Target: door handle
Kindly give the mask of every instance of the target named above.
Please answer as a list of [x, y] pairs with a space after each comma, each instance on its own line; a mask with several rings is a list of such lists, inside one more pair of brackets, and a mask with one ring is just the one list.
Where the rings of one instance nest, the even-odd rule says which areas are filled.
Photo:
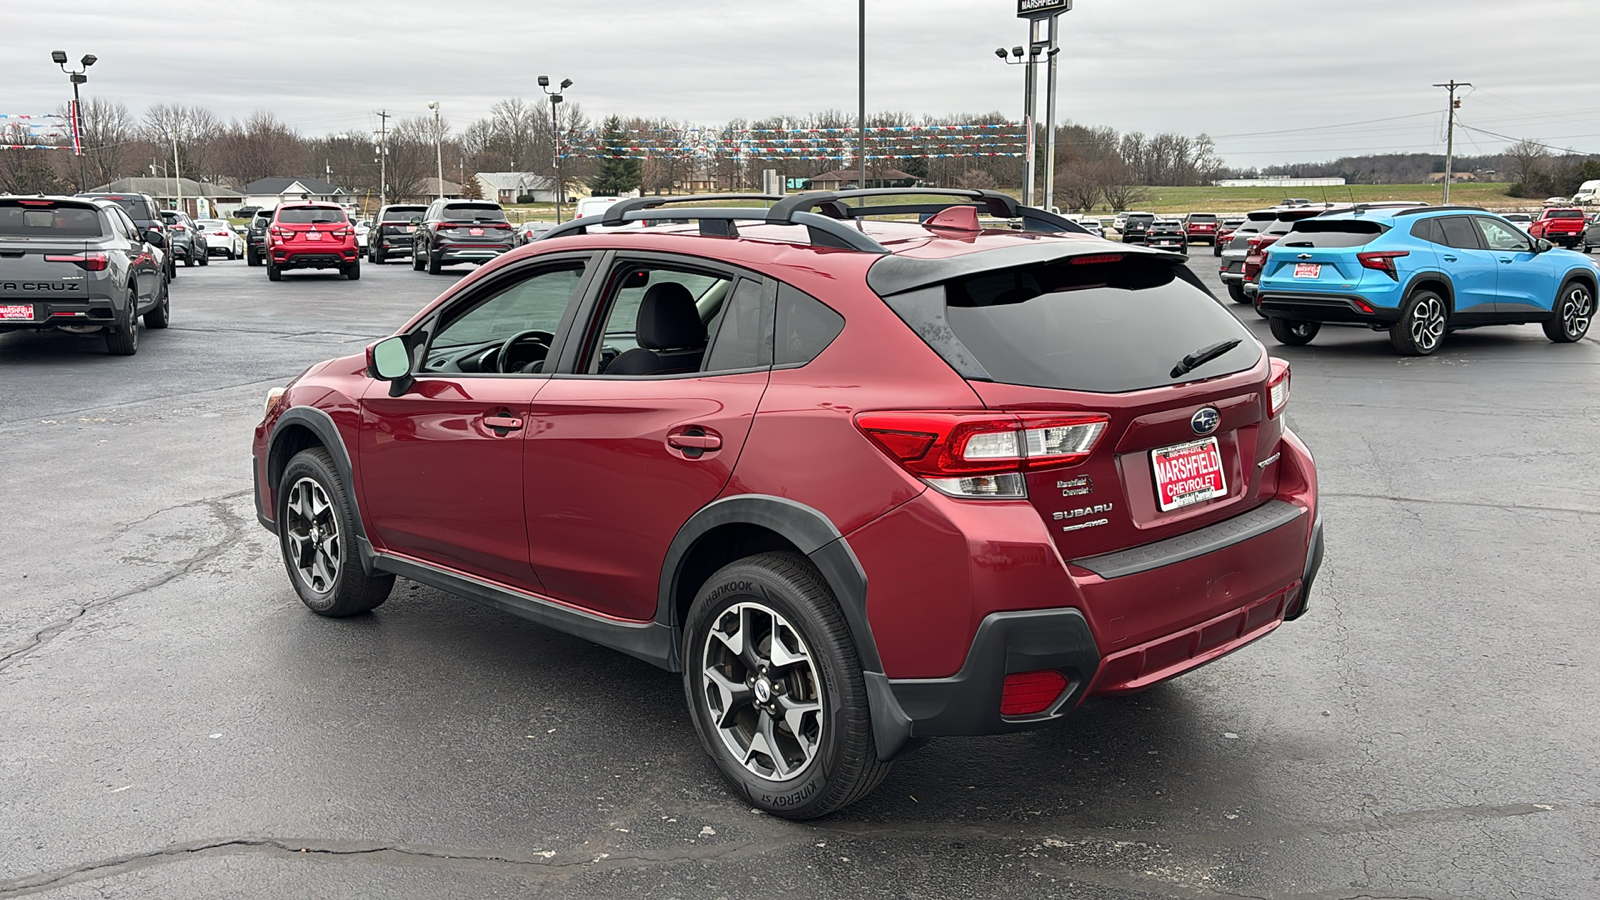
[[668, 433], [666, 440], [667, 445], [682, 452], [687, 459], [697, 459], [710, 451], [721, 450], [722, 441], [719, 435], [697, 426], [690, 426]]
[[495, 431], [498, 436], [506, 436], [510, 431], [522, 429], [523, 425], [522, 419], [502, 413], [502, 414], [484, 416], [482, 420], [484, 425]]
[[1513, 260], [1508, 258], [1500, 258], [1500, 263], [1509, 265], [1512, 264]]
[[1449, 262], [1453, 262], [1457, 261], [1457, 256], [1446, 255], [1442, 257], [1444, 261]]

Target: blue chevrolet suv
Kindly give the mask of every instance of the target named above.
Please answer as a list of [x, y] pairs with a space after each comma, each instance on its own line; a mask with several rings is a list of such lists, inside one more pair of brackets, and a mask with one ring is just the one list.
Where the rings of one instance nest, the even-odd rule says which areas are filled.
[[1539, 323], [1551, 341], [1566, 343], [1582, 340], [1594, 315], [1600, 268], [1583, 254], [1554, 248], [1548, 241], [1534, 238], [1503, 218], [1473, 207], [1359, 208], [1303, 220], [1268, 250], [1261, 277], [1257, 309], [1268, 318], [1277, 341], [1292, 345], [1309, 344], [1324, 324], [1355, 325], [1388, 331], [1395, 350], [1406, 355], [1428, 355], [1438, 349], [1446, 332], [1479, 326]]

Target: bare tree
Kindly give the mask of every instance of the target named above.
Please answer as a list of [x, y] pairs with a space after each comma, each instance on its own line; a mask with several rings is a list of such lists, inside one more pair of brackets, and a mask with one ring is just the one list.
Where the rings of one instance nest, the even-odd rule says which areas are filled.
[[1549, 151], [1542, 145], [1531, 140], [1524, 139], [1509, 147], [1504, 153], [1514, 182], [1526, 185], [1530, 185], [1536, 182], [1544, 172], [1550, 157]]
[[[135, 161], [147, 156], [136, 121], [126, 106], [120, 102], [98, 98], [91, 98], [82, 102], [83, 133], [82, 138], [90, 185], [78, 185], [82, 190], [140, 172], [143, 166]], [[55, 161], [59, 173], [75, 184], [79, 180], [77, 165], [69, 158]], [[59, 113], [64, 117], [70, 116], [69, 110], [64, 106]]]
[[141, 122], [141, 134], [152, 146], [153, 156], [170, 166], [176, 152], [179, 172], [185, 177], [200, 181], [214, 179], [216, 173], [211, 170], [212, 142], [223, 130], [221, 123], [211, 111], [203, 107], [174, 104], [159, 104], [147, 110]]
[[304, 165], [303, 140], [297, 132], [280, 121], [270, 112], [258, 111], [242, 122], [236, 120], [230, 124], [217, 144], [217, 171], [237, 179], [243, 185], [268, 176], [293, 176]]

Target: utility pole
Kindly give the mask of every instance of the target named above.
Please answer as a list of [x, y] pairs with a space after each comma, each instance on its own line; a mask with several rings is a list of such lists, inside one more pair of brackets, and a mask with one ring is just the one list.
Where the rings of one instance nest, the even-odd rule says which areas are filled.
[[1444, 177], [1443, 198], [1443, 205], [1449, 205], [1450, 192], [1453, 175], [1453, 138], [1454, 116], [1455, 111], [1460, 105], [1455, 96], [1457, 88], [1473, 86], [1469, 83], [1457, 83], [1453, 79], [1449, 82], [1431, 85], [1437, 88], [1447, 88], [1449, 92], [1449, 99], [1447, 107], [1447, 152]]
[[380, 208], [387, 205], [386, 161], [387, 153], [386, 137], [387, 133], [387, 118], [391, 115], [385, 110], [381, 110], [376, 113], [380, 118], [380, 145], [379, 150], [380, 172]]
[[440, 123], [440, 104], [436, 101], [429, 101], [428, 108], [434, 112], [434, 128], [436, 140], [436, 163], [437, 197], [440, 201], [444, 199], [442, 172], [442, 133]]
[[174, 130], [172, 134], [172, 145], [174, 165], [173, 169], [174, 177], [174, 187], [179, 211], [187, 213], [184, 208], [181, 181], [181, 172], [179, 161], [176, 127], [176, 122], [174, 122]]

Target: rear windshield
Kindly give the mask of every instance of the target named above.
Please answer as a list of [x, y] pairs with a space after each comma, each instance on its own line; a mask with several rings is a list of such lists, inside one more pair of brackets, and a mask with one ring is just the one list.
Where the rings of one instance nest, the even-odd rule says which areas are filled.
[[138, 221], [153, 221], [150, 206], [140, 197], [104, 197], [104, 199], [115, 203], [126, 211], [130, 217]]
[[[968, 378], [1039, 387], [1105, 393], [1120, 393], [1209, 378], [1247, 369], [1258, 362], [1263, 349], [1239, 321], [1168, 262], [1141, 260], [1080, 264], [1057, 262], [986, 273], [888, 298], [888, 304], [954, 368]], [[1238, 340], [1238, 345], [1187, 374], [1173, 377], [1172, 370], [1185, 356], [1215, 344]]]
[[1130, 221], [1137, 220], [1152, 221], [1154, 218], [1153, 214], [1145, 213], [1128, 213], [1126, 219]]
[[381, 222], [394, 222], [409, 223], [411, 218], [421, 216], [425, 211], [425, 207], [412, 207], [408, 208], [393, 208], [383, 211]]
[[1387, 228], [1376, 221], [1307, 219], [1295, 223], [1292, 231], [1282, 238], [1281, 245], [1287, 247], [1322, 248], [1346, 248], [1366, 245], [1383, 233]]
[[442, 215], [444, 219], [460, 221], [496, 222], [506, 222], [505, 212], [496, 204], [488, 203], [463, 203], [461, 204], [448, 204], [444, 207]]
[[336, 207], [297, 207], [278, 210], [277, 221], [282, 224], [325, 224], [342, 223], [347, 221], [344, 210]]
[[1548, 211], [1546, 217], [1552, 219], [1580, 219], [1584, 218], [1584, 213], [1576, 209], [1561, 209]]
[[1217, 221], [1217, 216], [1213, 214], [1197, 214], [1188, 215], [1188, 221], [1193, 222], [1213, 222]]
[[103, 235], [99, 211], [91, 207], [77, 206], [54, 206], [36, 207], [23, 205], [15, 201], [0, 201], [0, 237], [97, 237]]

